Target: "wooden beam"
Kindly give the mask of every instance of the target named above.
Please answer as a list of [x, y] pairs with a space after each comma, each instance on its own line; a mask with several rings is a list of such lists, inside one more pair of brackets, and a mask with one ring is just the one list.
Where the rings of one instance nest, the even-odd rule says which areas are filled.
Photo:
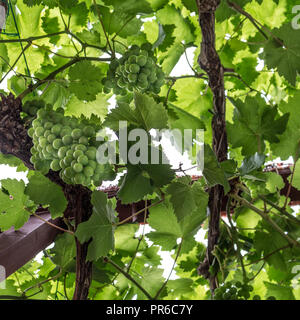
[[[18, 230], [10, 229], [0, 234], [0, 265], [5, 268], [6, 276], [7, 277], [13, 273], [32, 259], [41, 251], [52, 243], [57, 235], [61, 232], [36, 217], [31, 216], [26, 224]], [[51, 218], [50, 213], [38, 214], [45, 220], [55, 224], [55, 225], [62, 226], [62, 221], [58, 219], [52, 221]]]

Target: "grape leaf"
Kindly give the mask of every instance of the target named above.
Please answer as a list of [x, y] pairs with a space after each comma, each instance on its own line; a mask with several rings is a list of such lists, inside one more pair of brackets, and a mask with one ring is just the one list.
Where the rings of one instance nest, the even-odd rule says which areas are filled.
[[297, 167], [295, 167], [294, 176], [292, 182], [293, 187], [294, 187], [299, 190], [300, 190], [300, 160], [296, 160], [298, 161], [293, 165]]
[[134, 15], [145, 13], [143, 14], [148, 14], [152, 12], [152, 8], [150, 6], [149, 2], [145, 0], [136, 1], [134, 0], [128, 0], [125, 2], [122, 0], [103, 0], [104, 4], [107, 6], [112, 6], [114, 10], [114, 11], [123, 12]]
[[[124, 256], [128, 255], [129, 256], [135, 253], [139, 241], [135, 236], [136, 232], [137, 232], [139, 227], [138, 224], [129, 224], [125, 225], [122, 225], [115, 229], [115, 249], [119, 252], [121, 252]], [[142, 246], [140, 246], [139, 249], [142, 249]]]
[[26, 187], [25, 192], [30, 198], [33, 201], [38, 205], [49, 205], [49, 210], [51, 214], [52, 219], [62, 216], [64, 212], [67, 207], [67, 201], [65, 197], [61, 187], [51, 181], [39, 172], [37, 171], [29, 176], [29, 182]]
[[[51, 17], [49, 8], [48, 10], [45, 11], [45, 15], [42, 18], [42, 25], [41, 25], [45, 33], [51, 34], [52, 33], [56, 33], [60, 31], [59, 26], [59, 21], [57, 16]], [[58, 36], [52, 37], [49, 39], [50, 43], [55, 44], [59, 41], [60, 37], [59, 34]]]
[[90, 119], [93, 115], [97, 116], [98, 117], [103, 121], [108, 111], [108, 100], [110, 96], [99, 93], [98, 93], [96, 97], [96, 100], [87, 102], [88, 101], [82, 101], [75, 97], [77, 96], [72, 96], [69, 100], [66, 106], [65, 116], [73, 116], [79, 118], [83, 116]]
[[167, 128], [167, 123], [168, 119], [167, 112], [162, 103], [157, 104], [154, 99], [144, 94], [138, 92], [134, 92], [134, 100], [136, 108], [135, 113], [137, 120], [145, 130], [149, 131], [151, 129], [163, 129]]
[[267, 68], [276, 68], [279, 74], [284, 77], [291, 84], [295, 86], [296, 82], [296, 77], [300, 72], [300, 53], [299, 34], [298, 30], [294, 30], [291, 25], [291, 23], [287, 23], [279, 28], [272, 30], [272, 34], [277, 38], [271, 37], [267, 43], [264, 47], [264, 51], [262, 55], [266, 62]]
[[203, 175], [206, 181], [209, 186], [214, 186], [218, 184], [224, 185], [224, 190], [226, 194], [230, 189], [230, 187], [227, 179], [225, 173], [220, 165], [217, 160], [215, 154], [209, 145], [205, 144], [204, 151], [204, 164]]
[[101, 12], [102, 17], [104, 26], [107, 33], [112, 34], [116, 34], [121, 37], [125, 38], [136, 35], [140, 30], [142, 26], [143, 22], [135, 17], [132, 13], [128, 13], [127, 11], [115, 11], [112, 15], [109, 9], [110, 8], [99, 6], [99, 12]]
[[200, 222], [199, 225], [206, 217], [207, 195], [203, 190], [199, 182], [196, 182], [192, 185], [190, 185], [190, 181], [187, 179], [178, 178], [175, 182], [171, 183], [167, 190], [167, 194], [171, 195], [170, 200], [174, 209], [175, 214], [179, 222], [182, 222], [188, 216], [189, 222], [193, 221], [191, 216], [196, 209], [197, 215]]
[[118, 196], [122, 201], [122, 203], [126, 204], [136, 202], [142, 199], [146, 194], [152, 194], [156, 187], [161, 187], [171, 182], [175, 175], [170, 165], [164, 164], [145, 164], [135, 165], [127, 164], [127, 172], [121, 184], [119, 189]]
[[122, 121], [126, 121], [130, 124], [134, 124], [135, 126], [139, 126], [139, 123], [133, 110], [128, 103], [118, 102], [118, 103], [117, 107], [111, 110], [107, 115], [103, 124], [104, 127], [108, 127], [116, 131], [120, 130], [119, 129], [119, 122]]
[[101, 80], [105, 75], [104, 71], [100, 68], [95, 66], [89, 61], [81, 61], [72, 66], [69, 70], [69, 75], [70, 85], [69, 87], [70, 91], [76, 95], [78, 99], [88, 101], [92, 101], [96, 99], [98, 93], [102, 91], [102, 87]]
[[25, 210], [33, 206], [32, 202], [26, 194], [24, 193], [25, 189], [25, 184], [21, 179], [20, 181], [13, 179], [7, 179], [1, 181], [2, 187], [0, 194], [0, 205], [1, 203], [0, 212], [1, 217], [0, 222], [0, 228], [2, 232], [11, 228], [20, 229], [28, 220], [30, 215], [30, 211]]
[[173, 5], [167, 5], [159, 11], [158, 10], [156, 14], [159, 21], [162, 25], [175, 25], [175, 29], [173, 34], [175, 37], [177, 43], [179, 43], [183, 40], [187, 43], [192, 42], [194, 39], [193, 29], [192, 31], [189, 23], [187, 19], [186, 19], [181, 15], [180, 10], [176, 9]]
[[147, 237], [156, 244], [161, 246], [163, 250], [172, 250], [177, 243], [177, 239], [182, 237], [182, 232], [179, 224], [171, 206], [169, 206], [163, 203], [153, 207], [149, 209], [150, 213], [149, 215], [148, 222], [151, 228], [156, 230], [147, 234]]
[[107, 255], [109, 251], [114, 249], [114, 229], [113, 224], [115, 221], [115, 215], [111, 203], [107, 201], [107, 196], [105, 193], [98, 191], [94, 191], [92, 195], [91, 201], [93, 205], [93, 212], [91, 216], [88, 221], [80, 223], [77, 228], [75, 235], [81, 243], [88, 242], [92, 237], [92, 240], [88, 247], [87, 260], [92, 261], [96, 260], [103, 256]]
[[240, 168], [238, 169], [241, 175], [245, 175], [257, 169], [261, 168], [261, 167], [264, 163], [265, 159], [265, 155], [263, 154], [255, 153], [255, 155], [248, 157], [244, 159]]
[[146, 131], [150, 131], [150, 129], [166, 129], [168, 120], [167, 112], [165, 108], [162, 103], [157, 104], [153, 98], [138, 92], [134, 92], [134, 99], [135, 109], [133, 110], [127, 103], [119, 102], [118, 107], [112, 110], [107, 116], [104, 123], [104, 126], [107, 126], [115, 130], [119, 130], [119, 121], [127, 121], [128, 125], [132, 124], [140, 128], [144, 128]]
[[295, 300], [295, 297], [293, 293], [292, 287], [284, 286], [285, 285], [280, 285], [264, 281], [264, 283], [267, 289], [266, 298], [270, 297], [268, 296], [273, 296], [278, 300]]
[[[269, 255], [267, 254], [272, 253], [277, 249], [286, 245], [286, 240], [282, 238], [282, 236], [277, 232], [270, 228], [269, 228], [268, 232], [265, 232], [257, 230], [255, 234], [254, 241], [254, 246], [258, 254], [263, 253], [263, 256]], [[282, 254], [279, 250], [266, 259], [265, 259], [268, 263], [276, 268], [281, 270], [285, 272], [287, 271], [287, 267], [286, 262]]]
[[284, 160], [289, 158], [289, 156], [293, 156], [295, 161], [298, 159], [299, 153], [300, 131], [299, 121], [300, 113], [299, 105], [300, 93], [298, 90], [294, 96], [289, 98], [288, 102], [282, 102], [279, 107], [280, 111], [286, 114], [290, 114], [286, 129], [283, 133], [280, 139], [277, 143], [272, 143], [271, 147], [274, 154], [280, 157]]
[[72, 266], [72, 264], [75, 264], [76, 256], [76, 246], [74, 236], [68, 233], [64, 233], [64, 234], [58, 236], [55, 242], [54, 246], [51, 250], [51, 254], [54, 254], [53, 258], [52, 256], [52, 261], [57, 265], [64, 269], [66, 269]]
[[24, 172], [28, 170], [28, 169], [20, 159], [8, 154], [8, 155], [0, 153], [0, 163], [5, 165], [9, 165], [11, 167], [17, 167], [17, 171], [24, 171]]
[[227, 121], [227, 129], [229, 142], [231, 143], [233, 148], [242, 147], [242, 154], [247, 156], [257, 153], [255, 152], [262, 153], [265, 148], [265, 140], [272, 142], [279, 142], [278, 135], [282, 134], [285, 130], [289, 116], [289, 114], [279, 115], [276, 107], [267, 106], [265, 101], [257, 95], [255, 98], [247, 96], [244, 103], [243, 101], [230, 99], [235, 107], [233, 119], [233, 124]]

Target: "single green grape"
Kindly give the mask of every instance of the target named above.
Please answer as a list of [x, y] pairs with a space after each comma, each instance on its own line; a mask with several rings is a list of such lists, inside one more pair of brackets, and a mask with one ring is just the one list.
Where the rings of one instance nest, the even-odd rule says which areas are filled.
[[47, 121], [44, 125], [44, 128], [47, 130], [51, 130], [53, 125], [53, 123], [48, 121], [48, 123]]
[[140, 67], [139, 65], [134, 63], [135, 64], [130, 64], [129, 69], [130, 73], [134, 73], [135, 74], [139, 72], [140, 71]]
[[72, 133], [71, 134], [72, 138], [75, 139], [79, 139], [82, 135], [82, 131], [79, 129], [73, 129]]
[[56, 153], [56, 152], [52, 145], [49, 144], [48, 146], [47, 144], [46, 151], [50, 154]]
[[45, 130], [44, 133], [44, 137], [47, 138], [51, 133], [51, 131], [49, 130]]
[[54, 149], [60, 149], [58, 148], [62, 147], [63, 143], [61, 139], [56, 139], [54, 140], [52, 145]]
[[147, 52], [152, 51], [152, 45], [149, 43], [145, 43], [141, 45], [141, 49], [144, 50], [149, 51]]
[[83, 165], [80, 163], [76, 162], [72, 167], [75, 172], [78, 173], [82, 172], [83, 168]]
[[145, 66], [147, 62], [147, 57], [143, 55], [139, 56], [138, 56], [137, 60], [137, 64], [142, 67], [143, 66]]
[[43, 136], [45, 131], [43, 127], [38, 127], [35, 129], [35, 133], [38, 137]]
[[75, 150], [73, 154], [74, 159], [78, 159], [79, 157], [84, 155], [84, 154], [82, 150]]
[[97, 166], [97, 162], [92, 160], [89, 160], [88, 162], [88, 166], [89, 166], [94, 170], [95, 170]]
[[73, 157], [74, 150], [70, 149], [68, 149], [66, 153], [66, 157], [67, 156]]
[[36, 128], [42, 126], [42, 124], [39, 120], [35, 119], [34, 121], [33, 119], [32, 126], [35, 130]]
[[96, 148], [91, 148], [91, 147], [86, 151], [85, 155], [89, 158], [87, 159], [94, 160], [96, 159], [96, 152], [97, 152]]
[[51, 134], [47, 137], [47, 141], [52, 144], [55, 139], [56, 139], [56, 135], [55, 134]]
[[66, 163], [65, 165], [64, 159], [61, 159], [59, 162], [59, 166], [60, 164], [61, 169], [65, 169], [66, 167]]
[[59, 124], [55, 124], [51, 129], [51, 132], [56, 135], [58, 136], [59, 135], [62, 128], [63, 127]]
[[128, 62], [131, 64], [135, 64], [137, 60], [137, 56], [133, 55], [132, 55], [128, 58]]
[[74, 178], [74, 182], [77, 184], [81, 184], [85, 181], [85, 177], [84, 174], [78, 173], [76, 174], [75, 174]]
[[58, 155], [59, 159], [63, 159], [65, 157], [68, 150], [67, 147], [63, 146], [64, 147], [60, 147], [58, 150]]
[[64, 175], [68, 178], [72, 178], [73, 177], [75, 173], [73, 169], [71, 167], [67, 167], [64, 171]]
[[83, 137], [80, 137], [78, 143], [79, 141], [80, 146], [81, 145], [87, 146], [89, 142], [88, 138], [85, 136], [81, 136]]
[[72, 130], [71, 127], [67, 126], [65, 126], [61, 129], [60, 133], [60, 137], [62, 138], [67, 135], [71, 135]]
[[39, 145], [43, 148], [45, 148], [48, 143], [48, 140], [46, 138], [42, 137], [40, 137], [38, 141]]
[[58, 159], [54, 159], [54, 161], [53, 159], [50, 165], [50, 167], [53, 171], [57, 171], [61, 170], [60, 161]]
[[67, 156], [64, 158], [64, 162], [66, 166], [72, 165], [71, 164], [73, 160], [73, 157], [69, 156]]
[[34, 128], [30, 127], [32, 128], [29, 128], [27, 133], [29, 137], [33, 138], [33, 135], [35, 131]]
[[137, 74], [129, 74], [128, 77], [129, 82], [134, 83], [136, 82], [138, 77], [137, 78]]
[[117, 82], [117, 83], [120, 89], [121, 88], [125, 88], [126, 86], [126, 84], [122, 78], [119, 78]]
[[140, 56], [145, 56], [147, 59], [148, 55], [148, 51], [147, 50], [143, 50], [143, 48], [140, 52]]
[[[80, 155], [77, 159], [77, 161], [83, 165], [87, 165], [88, 164], [88, 160], [87, 156], [83, 155]], [[80, 151], [79, 149], [78, 151]]]
[[72, 144], [73, 140], [73, 139], [71, 135], [64, 135], [66, 136], [62, 137], [62, 141], [64, 145], [68, 145]]
[[75, 146], [75, 150], [80, 150], [84, 152], [87, 150], [87, 146], [83, 144], [79, 144]]
[[93, 176], [94, 172], [93, 168], [89, 166], [86, 166], [83, 171], [85, 176], [88, 177], [89, 177]]
[[93, 137], [95, 134], [95, 129], [91, 126], [85, 126], [83, 130], [83, 134], [88, 137]]

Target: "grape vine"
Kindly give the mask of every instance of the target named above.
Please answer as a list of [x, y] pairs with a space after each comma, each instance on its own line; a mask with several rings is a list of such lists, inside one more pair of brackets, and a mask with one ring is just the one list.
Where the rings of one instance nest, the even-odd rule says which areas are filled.
[[[0, 289], [0, 299], [105, 300], [157, 300], [299, 300], [300, 223], [299, 214], [293, 205], [297, 202], [300, 188], [299, 63], [300, 50], [297, 8], [290, 1], [266, 0], [173, 0], [169, 1], [85, 0], [9, 0], [4, 2], [7, 13], [5, 27], [0, 33], [0, 164], [16, 167], [27, 176], [26, 182], [19, 179], [2, 179], [0, 191], [0, 242], [13, 228], [17, 231], [36, 219], [58, 232], [52, 248], [40, 248], [43, 252], [42, 262], [31, 261], [7, 277], [7, 289]], [[146, 159], [150, 159], [156, 150], [161, 157], [161, 146], [153, 142], [153, 131], [165, 129], [177, 133], [170, 141], [178, 148], [185, 139], [179, 135], [189, 129], [194, 145], [185, 146], [185, 154], [192, 164], [146, 163], [145, 159], [137, 163], [100, 164], [98, 149], [104, 144], [97, 140], [97, 132], [103, 129], [116, 143], [116, 154], [119, 159], [122, 152], [137, 150], [135, 158], [142, 158], [140, 152], [148, 151]], [[203, 171], [195, 172], [196, 132], [203, 129]], [[120, 124], [125, 122], [130, 133], [143, 131], [146, 143], [133, 139], [131, 134], [124, 149], [118, 144], [124, 143]], [[172, 270], [167, 276], [163, 275], [161, 252], [167, 252], [173, 259]], [[11, 252], [12, 259], [19, 259]]]

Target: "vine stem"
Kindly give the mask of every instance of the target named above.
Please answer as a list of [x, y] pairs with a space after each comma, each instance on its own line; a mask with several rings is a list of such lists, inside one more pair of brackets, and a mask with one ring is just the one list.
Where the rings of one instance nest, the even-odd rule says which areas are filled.
[[101, 17], [101, 14], [95, 0], [93, 0], [93, 5], [94, 3], [95, 9], [96, 11], [100, 22], [106, 39], [107, 43], [107, 44], [109, 47], [114, 57], [115, 54], [113, 49], [110, 43], [109, 38], [106, 31], [103, 21]]
[[264, 196], [262, 195], [257, 196], [266, 203], [268, 204], [281, 213], [292, 221], [300, 225], [300, 220], [295, 217], [289, 213], [283, 208], [280, 207], [268, 199]]
[[58, 274], [57, 274], [54, 276], [48, 279], [42, 281], [31, 286], [27, 288], [23, 291], [23, 295], [25, 296], [26, 292], [36, 287], [40, 287], [39, 288], [44, 284], [50, 281], [52, 281], [58, 279], [62, 274], [62, 268], [60, 268]]
[[201, 73], [201, 74], [188, 75], [169, 77], [165, 77], [166, 80], [176, 81], [181, 79], [192, 78], [198, 78], [207, 79], [207, 75], [205, 73]]
[[228, 5], [234, 10], [248, 18], [255, 27], [264, 37], [264, 38], [268, 40], [269, 39], [265, 32], [267, 32], [279, 45], [283, 47], [284, 45], [284, 43], [277, 37], [267, 28], [253, 17], [247, 12], [244, 10], [237, 4], [233, 2], [227, 0]]
[[237, 195], [232, 194], [231, 197], [237, 200], [243, 205], [247, 207], [258, 214], [276, 230], [281, 236], [287, 240], [290, 245], [300, 247], [300, 243], [295, 240], [285, 233], [277, 224], [277, 223], [272, 220], [266, 213], [255, 206], [245, 199]]
[[31, 85], [17, 97], [17, 98], [22, 100], [26, 95], [32, 92], [46, 82], [52, 80], [61, 72], [65, 70], [80, 61], [85, 61], [83, 60], [92, 61], [100, 61], [102, 62], [107, 61], [111, 61], [111, 58], [106, 58], [88, 57], [76, 57], [70, 61], [56, 70], [49, 74], [46, 78], [39, 81], [33, 85]]
[[125, 271], [113, 261], [111, 260], [107, 257], [105, 257], [104, 260], [104, 262], [111, 264], [113, 267], [121, 273], [136, 286], [146, 295], [149, 300], [153, 300], [153, 297], [137, 282], [130, 274]]
[[13, 64], [14, 65], [11, 65], [9, 69], [2, 78], [1, 77], [0, 84], [1, 84], [7, 76], [13, 69], [16, 65], [25, 52], [31, 45], [33, 43], [29, 42], [24, 48], [23, 47], [21, 52]]
[[243, 259], [241, 252], [241, 247], [240, 249], [239, 241], [236, 228], [235, 227], [232, 222], [230, 208], [231, 198], [229, 195], [226, 208], [227, 216], [230, 226], [231, 230], [233, 231], [232, 235], [234, 239], [235, 243], [237, 247], [237, 253], [242, 269], [244, 282], [248, 281], [247, 280], [247, 275], [244, 264]]
[[42, 39], [56, 36], [68, 33], [67, 31], [58, 31], [60, 32], [52, 33], [48, 34], [39, 36], [31, 37], [20, 39], [6, 39], [0, 40], [0, 43], [14, 43], [29, 42], [29, 43], [35, 40], [39, 40]]
[[282, 250], [286, 249], [291, 248], [291, 245], [289, 244], [287, 245], [286, 245], [275, 250], [259, 259], [255, 260], [255, 261], [250, 263], [244, 266], [249, 266], [257, 263], [261, 261], [264, 261], [274, 254]]
[[144, 238], [145, 232], [145, 228], [147, 216], [147, 208], [148, 210], [147, 202], [147, 198], [145, 201], [144, 215], [143, 224], [144, 224], [143, 227], [142, 235], [140, 237], [137, 244], [136, 249], [129, 264], [128, 265], [127, 270], [128, 274], [136, 257], [140, 246]]
[[53, 227], [59, 230], [70, 234], [74, 236], [74, 232], [70, 231], [71, 230], [64, 229], [60, 227], [55, 225], [56, 224], [53, 224], [45, 219], [41, 217], [37, 214], [29, 211], [32, 215], [41, 220], [52, 227]]
[[156, 294], [154, 298], [154, 300], [157, 300], [159, 297], [161, 293], [167, 284], [170, 278], [175, 266], [181, 251], [183, 240], [184, 239], [182, 239], [178, 247], [177, 253], [175, 258], [173, 264], [172, 268], [168, 276], [168, 277]]

